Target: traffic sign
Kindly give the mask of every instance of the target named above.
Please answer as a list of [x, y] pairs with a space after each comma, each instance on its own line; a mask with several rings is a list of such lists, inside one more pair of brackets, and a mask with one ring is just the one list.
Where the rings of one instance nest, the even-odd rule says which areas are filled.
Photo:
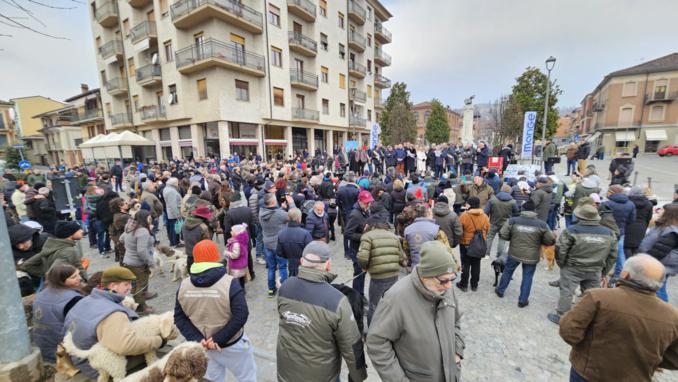
[[24, 170], [30, 169], [32, 166], [32, 164], [27, 160], [23, 160], [18, 163], [19, 167]]
[[11, 146], [15, 149], [24, 149], [24, 145], [22, 144], [16, 144]]

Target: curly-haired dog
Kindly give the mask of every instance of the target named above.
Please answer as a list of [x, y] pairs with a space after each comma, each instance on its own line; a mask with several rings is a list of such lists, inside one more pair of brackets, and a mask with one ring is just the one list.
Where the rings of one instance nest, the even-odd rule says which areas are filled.
[[145, 368], [123, 379], [122, 382], [194, 382], [200, 380], [205, 374], [207, 370], [208, 360], [206, 351], [198, 342], [183, 342], [159, 360]]
[[555, 246], [541, 246], [541, 258], [546, 260], [547, 265], [546, 270], [550, 271], [553, 270], [555, 263]]
[[[96, 344], [87, 350], [78, 349], [72, 340], [72, 333], [68, 332], [64, 338], [63, 343], [64, 347], [69, 354], [78, 358], [87, 359], [91, 367], [96, 370], [99, 374], [98, 382], [107, 382], [110, 376], [116, 382], [121, 380], [125, 377], [127, 360], [125, 356], [120, 355], [113, 352], [100, 343]], [[169, 339], [175, 333], [174, 328], [173, 312], [172, 311], [159, 315], [150, 315], [134, 321], [131, 324], [136, 335], [141, 336], [159, 336], [165, 339]], [[144, 354], [147, 365], [158, 360], [154, 351]]]

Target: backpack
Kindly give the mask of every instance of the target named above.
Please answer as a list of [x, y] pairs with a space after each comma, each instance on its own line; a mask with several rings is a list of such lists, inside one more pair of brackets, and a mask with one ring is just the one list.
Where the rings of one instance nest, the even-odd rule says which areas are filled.
[[471, 220], [474, 226], [475, 231], [471, 241], [467, 247], [466, 251], [466, 255], [476, 258], [482, 258], [486, 255], [487, 249], [487, 244], [482, 232], [482, 230], [477, 229], [475, 226], [475, 222]]

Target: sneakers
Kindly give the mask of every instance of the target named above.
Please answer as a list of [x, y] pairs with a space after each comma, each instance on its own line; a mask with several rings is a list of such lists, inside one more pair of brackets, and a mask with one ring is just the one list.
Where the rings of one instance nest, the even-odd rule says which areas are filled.
[[522, 302], [519, 301], [518, 303], [518, 307], [521, 308], [523, 308], [529, 305], [529, 299], [528, 301]]
[[549, 313], [548, 313], [547, 317], [549, 320], [550, 321], [558, 325], [559, 325], [560, 320], [561, 316], [558, 312], [554, 311]]
[[266, 264], [265, 258], [264, 260], [262, 257], [258, 257], [256, 260], [257, 264], [264, 265]]
[[275, 290], [270, 290], [269, 288], [268, 293], [268, 297], [271, 298], [275, 297], [277, 291]]
[[556, 281], [552, 281], [547, 284], [550, 286], [555, 287], [559, 287], [560, 285], [560, 284], [559, 280], [554, 280]]
[[467, 292], [468, 288], [464, 286], [463, 287], [460, 283], [456, 283], [458, 284], [455, 284], [458, 289], [459, 289], [463, 292]]
[[503, 298], [504, 296], [504, 294], [500, 293], [498, 289], [496, 289], [494, 290], [496, 295], [500, 298]]

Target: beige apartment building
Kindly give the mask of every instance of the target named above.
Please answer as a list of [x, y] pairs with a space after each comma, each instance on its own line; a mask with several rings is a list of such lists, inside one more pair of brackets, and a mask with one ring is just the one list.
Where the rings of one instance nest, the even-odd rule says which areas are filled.
[[392, 63], [382, 46], [391, 42], [391, 34], [382, 24], [393, 17], [378, 0], [199, 0], [107, 0], [91, 1], [91, 16], [101, 83], [105, 126], [108, 131], [133, 130], [157, 143], [155, 147], [145, 151], [147, 159], [165, 160], [177, 157], [228, 156], [236, 152], [241, 155], [254, 152], [268, 156], [281, 152], [288, 155], [305, 148], [330, 151], [350, 138], [368, 142], [370, 130], [382, 109], [381, 90], [390, 87], [390, 80], [383, 76], [383, 69]]
[[100, 93], [100, 89], [89, 89], [89, 85], [81, 84], [81, 93], [66, 99], [65, 102], [69, 103], [73, 108], [70, 125], [80, 127], [82, 140], [85, 141], [101, 134], [106, 134], [103, 115], [103, 108]]
[[41, 120], [32, 117], [45, 112], [62, 108], [67, 106], [67, 104], [41, 96], [30, 96], [10, 99], [14, 110], [14, 122], [16, 126], [16, 143], [23, 145], [23, 151], [24, 158], [35, 164], [47, 165], [47, 159], [48, 155], [45, 137], [40, 131], [43, 126]]
[[6, 148], [11, 145], [15, 144], [15, 129], [13, 117], [13, 108], [14, 106], [12, 102], [9, 102], [0, 100], [0, 154], [4, 156]]
[[[417, 144], [423, 144], [427, 142], [425, 136], [426, 125], [432, 109], [431, 102], [427, 102], [423, 102], [413, 105], [411, 109], [415, 118], [417, 133]], [[448, 122], [450, 129], [450, 137], [449, 142], [457, 143], [459, 141], [462, 122], [462, 116], [458, 113], [446, 107]]]
[[641, 152], [656, 152], [657, 148], [670, 144], [678, 144], [678, 69], [678, 52], [666, 56], [608, 74], [595, 89], [582, 100], [574, 125], [581, 134], [596, 134], [595, 140], [598, 145], [605, 145], [607, 154], [613, 154], [620, 151], [630, 151], [634, 145], [638, 145]]
[[72, 105], [68, 105], [62, 108], [35, 115], [34, 118], [40, 121], [43, 127], [40, 129], [40, 133], [44, 135], [47, 149], [47, 153], [45, 158], [41, 158], [41, 162], [46, 163], [52, 166], [57, 166], [63, 162], [68, 166], [74, 166], [83, 163], [83, 158], [79, 146], [83, 141], [81, 129], [71, 121], [77, 120], [77, 109]]

